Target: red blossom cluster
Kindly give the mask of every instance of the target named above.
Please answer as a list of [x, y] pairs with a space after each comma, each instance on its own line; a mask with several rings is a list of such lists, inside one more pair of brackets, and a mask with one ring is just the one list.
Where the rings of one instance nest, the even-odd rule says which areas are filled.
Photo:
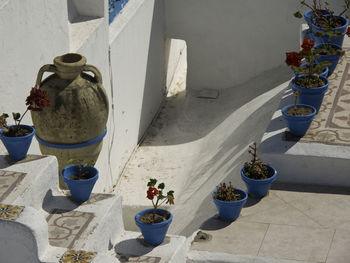
[[151, 200], [153, 200], [155, 196], [156, 196], [160, 193], [159, 192], [155, 187], [149, 187], [148, 191], [147, 192], [147, 198]]
[[314, 41], [310, 39], [304, 39], [302, 44], [301, 46], [302, 50], [299, 52], [286, 52], [286, 61], [285, 61], [288, 66], [291, 66], [300, 67], [302, 63], [302, 59], [307, 56], [312, 55], [310, 52], [314, 46]]
[[26, 99], [26, 105], [27, 105], [29, 110], [36, 111], [41, 111], [43, 110], [42, 107], [50, 106], [50, 99], [47, 94], [46, 91], [36, 88], [33, 87], [30, 92], [30, 94]]
[[302, 50], [302, 52], [306, 53], [311, 51], [311, 50], [314, 46], [314, 41], [310, 39], [304, 39], [302, 45], [301, 44]]
[[301, 61], [303, 57], [302, 55], [297, 52], [286, 52], [286, 61], [285, 61], [288, 66], [291, 66], [300, 67], [302, 63]]

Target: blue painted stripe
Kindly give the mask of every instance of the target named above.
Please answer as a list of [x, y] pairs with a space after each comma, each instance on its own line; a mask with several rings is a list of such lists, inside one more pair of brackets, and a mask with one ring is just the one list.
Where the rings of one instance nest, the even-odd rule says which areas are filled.
[[36, 138], [40, 144], [44, 145], [51, 148], [66, 149], [73, 149], [85, 147], [101, 141], [103, 139], [107, 132], [107, 127], [104, 132], [99, 136], [93, 139], [83, 143], [75, 144], [56, 144], [47, 142], [41, 139], [35, 133]]
[[124, 7], [128, 1], [129, 0], [109, 0], [109, 22], [110, 24], [113, 20], [119, 13]]

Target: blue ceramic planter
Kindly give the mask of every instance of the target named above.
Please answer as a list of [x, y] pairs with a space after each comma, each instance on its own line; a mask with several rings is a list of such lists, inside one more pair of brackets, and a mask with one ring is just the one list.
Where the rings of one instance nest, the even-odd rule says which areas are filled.
[[290, 108], [295, 106], [293, 105], [289, 105], [282, 108], [282, 115], [285, 120], [290, 131], [293, 134], [300, 137], [304, 135], [308, 129], [312, 121], [316, 114], [316, 109], [312, 106], [304, 104], [297, 104], [297, 106], [303, 106], [307, 107], [312, 108], [313, 112], [312, 114], [303, 116], [295, 116], [286, 114], [286, 111]]
[[[327, 66], [326, 69], [318, 76], [326, 78], [328, 77], [328, 73], [329, 71]], [[304, 75], [301, 75], [295, 71], [294, 70], [294, 75], [297, 77], [301, 77]], [[302, 67], [306, 67], [306, 64], [304, 63], [300, 66]], [[316, 65], [315, 63], [314, 65]]]
[[[312, 20], [311, 18], [312, 14], [313, 11], [311, 10], [309, 10], [304, 13], [304, 17], [305, 21], [309, 24], [311, 24]], [[321, 11], [323, 15], [327, 15], [330, 13], [326, 10], [320, 10], [320, 13]]]
[[[333, 64], [330, 66], [328, 66], [328, 71], [329, 69], [328, 76], [329, 76], [332, 74], [336, 67], [339, 61], [340, 57], [340, 55], [321, 55], [315, 59], [316, 63], [321, 63], [319, 62], [327, 61]], [[340, 50], [342, 50], [342, 48], [340, 46], [331, 44], [333, 45], [332, 46]], [[315, 45], [315, 48], [322, 46], [324, 44], [319, 44], [321, 45]]]
[[[10, 137], [4, 136], [1, 129], [0, 130], [0, 137], [8, 152], [11, 158], [15, 161], [17, 161], [23, 159], [27, 156], [27, 153], [31, 144], [33, 136], [34, 136], [35, 130], [32, 126], [23, 125], [19, 125], [23, 128], [25, 128], [31, 131], [31, 133], [25, 136], [17, 137]], [[14, 128], [14, 125], [9, 126]]]
[[346, 35], [348, 25], [348, 21], [346, 18], [342, 17], [337, 17], [343, 22], [343, 26], [336, 28], [333, 29], [333, 32], [339, 32], [343, 35], [339, 36], [334, 36], [330, 37], [329, 35], [325, 35], [321, 37], [316, 37], [314, 34], [317, 32], [323, 32], [327, 29], [318, 27], [314, 24], [315, 20], [316, 19], [313, 20], [312, 27], [313, 40], [315, 41], [315, 45], [328, 44], [333, 44], [342, 47], [344, 38], [345, 33]]
[[247, 200], [247, 193], [244, 191], [239, 189], [235, 189], [236, 193], [240, 194], [240, 195], [242, 199], [237, 201], [222, 201], [215, 198], [214, 195], [217, 191], [217, 190], [213, 192], [212, 197], [215, 204], [219, 213], [220, 218], [226, 221], [232, 221], [236, 220], [239, 216], [242, 209]]
[[79, 169], [76, 165], [69, 165], [62, 169], [62, 177], [64, 182], [65, 182], [69, 189], [73, 199], [76, 201], [81, 203], [87, 201], [90, 197], [90, 195], [95, 184], [99, 176], [99, 174], [98, 170], [94, 167], [87, 167], [83, 168], [83, 172], [88, 170], [93, 177], [89, 179], [83, 180], [74, 180], [70, 179], [70, 177], [78, 173]]
[[[311, 88], [306, 88], [295, 84], [296, 77], [291, 80], [292, 88], [295, 91], [300, 91], [300, 95], [298, 97], [298, 104], [304, 104], [313, 106], [316, 110], [318, 112], [323, 100], [324, 95], [328, 90], [328, 88], [329, 82], [327, 78], [321, 77], [320, 78], [326, 81], [326, 85], [322, 86], [323, 87]], [[303, 78], [306, 76], [300, 76], [302, 77], [297, 77], [299, 78]]]
[[144, 238], [147, 242], [148, 243], [155, 246], [160, 244], [163, 242], [169, 227], [172, 221], [173, 217], [173, 216], [170, 212], [163, 209], [157, 209], [157, 213], [160, 214], [164, 214], [168, 212], [170, 216], [167, 220], [159, 223], [149, 224], [139, 221], [139, 218], [143, 215], [147, 213], [153, 212], [153, 209], [146, 209], [135, 215], [135, 222], [138, 227], [139, 227]]
[[245, 168], [242, 168], [241, 173], [241, 177], [242, 179], [245, 183], [247, 187], [248, 191], [248, 193], [256, 197], [260, 198], [266, 196], [270, 188], [272, 183], [276, 180], [277, 175], [277, 171], [271, 166], [266, 164], [263, 165], [267, 167], [268, 167], [269, 172], [272, 176], [266, 179], [260, 180], [258, 180], [252, 179], [246, 176], [245, 175]]

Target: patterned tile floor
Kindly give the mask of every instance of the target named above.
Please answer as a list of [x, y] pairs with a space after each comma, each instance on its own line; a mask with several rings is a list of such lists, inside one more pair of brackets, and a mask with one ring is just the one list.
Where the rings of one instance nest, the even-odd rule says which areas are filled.
[[328, 92], [325, 94], [323, 102], [318, 114], [313, 121], [308, 131], [300, 141], [309, 142], [317, 142], [336, 145], [350, 145], [350, 41], [347, 39], [344, 40], [344, 48], [346, 52], [345, 56], [340, 61], [332, 75], [329, 78], [330, 83]]
[[[82, 235], [88, 228], [90, 224], [94, 217], [93, 213], [77, 211], [75, 210], [50, 209], [50, 215], [48, 215], [46, 219], [48, 223], [49, 231], [49, 241], [52, 246], [62, 247], [69, 248], [73, 248], [75, 243]], [[109, 198], [115, 196], [111, 194], [102, 194], [92, 193], [89, 200], [78, 206], [90, 205]], [[69, 199], [73, 200], [68, 196]]]
[[75, 251], [77, 250], [68, 250], [61, 258], [59, 261], [59, 263], [91, 263], [96, 254], [96, 252], [89, 252], [81, 250]]
[[23, 210], [24, 208], [24, 206], [9, 205], [3, 204], [0, 203], [0, 219], [15, 220], [16, 220]]
[[47, 218], [49, 229], [49, 243], [53, 246], [63, 247], [68, 248], [72, 248], [75, 242], [87, 228], [90, 223], [94, 217], [93, 213], [84, 212], [76, 211], [67, 211], [58, 209], [54, 209], [51, 213]]
[[0, 202], [4, 201], [5, 199], [18, 184], [18, 183], [22, 181], [22, 180], [26, 174], [27, 173], [16, 172], [1, 170], [0, 171]]

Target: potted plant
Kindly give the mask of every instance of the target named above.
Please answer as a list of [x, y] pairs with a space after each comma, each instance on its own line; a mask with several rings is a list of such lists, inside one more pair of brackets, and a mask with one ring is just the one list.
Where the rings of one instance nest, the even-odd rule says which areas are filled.
[[[348, 24], [348, 20], [343, 16], [350, 6], [350, 0], [344, 0], [345, 3], [343, 11], [338, 15], [334, 15], [334, 11], [330, 9], [328, 2], [325, 1], [323, 7], [320, 0], [314, 0], [312, 5], [308, 4], [305, 0], [301, 1], [301, 5], [305, 6], [310, 9], [304, 15], [305, 19], [309, 25], [313, 35], [312, 39], [315, 41], [316, 45], [329, 42], [329, 43], [339, 45], [337, 46], [342, 46], [344, 35], [346, 32]], [[322, 39], [316, 36], [315, 33], [320, 31], [324, 31], [329, 30], [334, 33], [333, 35], [325, 34]], [[303, 17], [299, 11], [293, 15], [299, 18]]]
[[215, 191], [212, 193], [212, 197], [215, 204], [218, 210], [220, 218], [227, 221], [232, 221], [236, 220], [239, 216], [242, 209], [247, 199], [247, 195], [245, 191], [238, 189], [234, 188], [230, 181], [228, 186], [224, 183], [217, 186]]
[[271, 165], [263, 163], [263, 162], [257, 154], [257, 144], [255, 141], [251, 146], [250, 144], [248, 152], [253, 156], [250, 162], [246, 162], [243, 167], [241, 171], [241, 177], [247, 186], [248, 192], [251, 195], [260, 198], [266, 196], [270, 188], [272, 183], [276, 180], [277, 172]]
[[300, 2], [301, 5], [306, 7], [310, 9], [304, 13], [304, 15], [299, 11], [298, 11], [295, 13], [294, 14], [295, 17], [300, 18], [304, 17], [305, 20], [309, 26], [308, 35], [307, 39], [308, 38], [311, 39], [313, 38], [312, 33], [312, 21], [316, 16], [321, 15], [327, 15], [328, 13], [328, 11], [323, 8], [322, 3], [320, 0], [315, 0], [311, 1], [314, 3], [310, 4], [309, 4], [304, 0]]
[[32, 88], [29, 95], [26, 99], [27, 108], [23, 114], [13, 112], [12, 114], [15, 124], [8, 126], [7, 119], [10, 116], [6, 113], [3, 113], [0, 117], [0, 138], [5, 146], [11, 158], [16, 161], [20, 160], [25, 158], [30, 147], [35, 130], [33, 126], [25, 125], [21, 124], [22, 119], [29, 110], [34, 111], [42, 111], [44, 107], [50, 106], [50, 99], [47, 95], [46, 92], [36, 88]]
[[[330, 64], [328, 67], [329, 70], [328, 75], [329, 76], [333, 73], [340, 59], [345, 53], [345, 51], [339, 46], [334, 44], [324, 43], [325, 44], [321, 44], [315, 45], [314, 49], [315, 51], [318, 55], [315, 59], [316, 63], [321, 63], [327, 60]], [[321, 33], [316, 33], [319, 34], [323, 34]]]
[[[153, 208], [144, 210], [137, 214], [136, 213], [135, 220], [136, 224], [140, 229], [145, 240], [150, 244], [155, 246], [162, 243], [166, 235], [168, 229], [171, 223], [173, 218], [172, 214], [168, 211], [164, 209], [159, 209], [159, 206], [164, 203], [172, 205], [174, 204], [174, 191], [168, 191], [166, 195], [163, 194], [165, 183], [160, 183], [156, 188], [157, 180], [151, 178], [147, 185], [148, 188], [147, 193], [147, 198], [152, 201]], [[157, 199], [154, 201], [155, 197]]]
[[63, 181], [65, 182], [74, 200], [81, 203], [87, 201], [90, 197], [93, 188], [99, 176], [99, 172], [94, 166], [95, 162], [92, 160], [85, 161], [83, 160], [70, 160], [70, 163], [74, 163], [63, 168], [61, 172]]
[[[345, 4], [344, 9], [339, 15], [334, 15], [334, 11], [330, 10], [329, 5], [326, 1], [325, 4], [325, 8], [328, 12], [328, 14], [322, 15], [316, 15], [316, 17], [312, 19], [312, 33], [314, 36], [315, 44], [318, 45], [324, 43], [328, 43], [337, 45], [342, 47], [345, 33], [346, 35], [348, 24], [348, 18], [341, 16], [349, 9], [350, 5], [350, 0], [345, 0]], [[323, 36], [317, 36], [316, 33], [319, 32], [324, 32]]]
[[296, 12], [294, 14], [295, 17], [300, 18], [304, 17], [305, 20], [308, 24], [311, 24], [312, 20], [313, 19], [317, 16], [322, 15], [327, 15], [328, 13], [328, 11], [323, 8], [321, 0], [312, 0], [312, 4], [309, 4], [304, 0], [300, 2], [301, 5], [309, 9], [304, 14], [304, 16], [302, 14], [299, 10]]
[[[305, 75], [297, 76], [291, 80], [292, 89], [295, 91], [299, 90], [301, 93], [299, 97], [299, 104], [306, 104], [314, 106], [318, 112], [320, 107], [325, 93], [328, 89], [329, 82], [327, 78], [321, 77], [317, 74], [317, 68], [328, 66], [330, 63], [327, 61], [323, 61], [316, 64], [315, 63], [319, 50], [313, 50], [314, 41], [309, 39], [303, 40], [302, 49], [300, 52], [286, 52], [286, 61], [287, 65], [292, 66], [292, 69], [296, 72], [300, 72], [306, 68], [308, 73]], [[300, 67], [302, 63], [302, 59], [306, 59], [305, 60], [307, 64], [304, 69]]]
[[281, 111], [282, 111], [282, 115], [285, 120], [290, 131], [293, 135], [301, 137], [304, 136], [317, 112], [315, 108], [313, 106], [304, 104], [297, 104], [297, 100], [298, 96], [300, 93], [300, 91], [296, 91], [298, 92], [295, 92], [295, 99], [294, 104], [283, 107]]

